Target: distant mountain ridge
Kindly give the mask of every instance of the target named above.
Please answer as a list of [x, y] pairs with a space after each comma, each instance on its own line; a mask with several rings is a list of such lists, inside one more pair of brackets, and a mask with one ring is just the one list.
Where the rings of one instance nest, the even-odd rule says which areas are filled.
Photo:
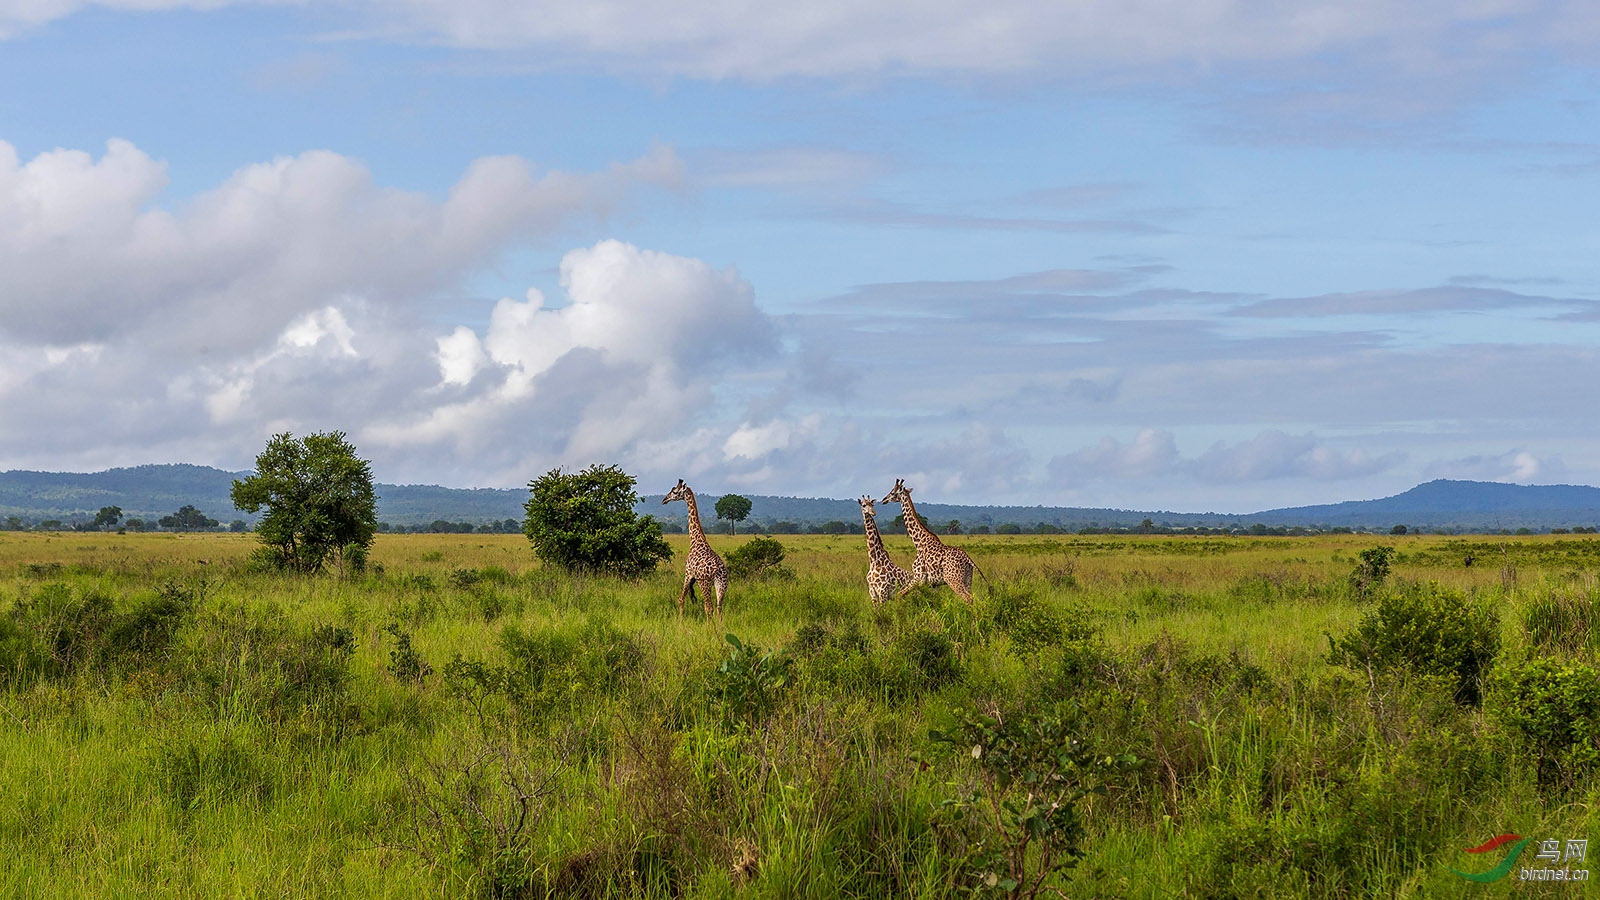
[[[54, 473], [19, 470], [0, 472], [0, 519], [15, 515], [27, 520], [58, 519], [69, 523], [76, 519], [91, 519], [103, 506], [120, 506], [125, 517], [151, 520], [171, 514], [184, 504], [195, 505], [202, 513], [226, 523], [237, 518], [252, 522], [256, 517], [234, 509], [230, 496], [233, 481], [251, 474], [188, 464], [154, 464], [89, 473]], [[379, 520], [404, 525], [426, 524], [437, 520], [481, 522], [523, 518], [527, 491], [492, 489], [458, 489], [427, 485], [376, 484]]]
[[[1235, 514], [1034, 506], [985, 506], [919, 502], [917, 510], [935, 524], [957, 519], [965, 526], [1014, 524], [1026, 527], [1046, 523], [1065, 530], [1135, 527], [1145, 519], [1172, 527], [1247, 527], [1253, 524], [1385, 531], [1398, 524], [1431, 530], [1494, 531], [1600, 525], [1600, 488], [1577, 485], [1520, 485], [1440, 479], [1390, 497]], [[171, 514], [186, 503], [221, 521], [253, 518], [234, 509], [228, 495], [233, 481], [246, 474], [189, 464], [153, 464], [94, 473], [0, 472], [0, 520], [15, 515], [29, 523], [53, 518], [66, 522], [89, 520], [103, 506], [121, 506], [125, 516], [151, 519]], [[395, 525], [424, 525], [437, 520], [482, 523], [523, 517], [526, 489], [470, 489], [378, 483], [378, 518]], [[859, 524], [860, 510], [855, 500], [747, 495], [754, 505], [748, 521], [767, 525], [786, 520], [805, 527], [833, 520]], [[635, 509], [669, 523], [684, 523], [683, 507], [662, 507], [659, 494], [643, 497]], [[715, 520], [709, 491], [701, 511], [708, 528]]]
[[1474, 531], [1497, 531], [1502, 529], [1589, 526], [1600, 524], [1600, 488], [1578, 485], [1522, 485], [1437, 479], [1388, 498], [1269, 510], [1256, 514], [1254, 518], [1268, 525], [1287, 524], [1380, 528], [1386, 523], [1431, 528], [1453, 527]]

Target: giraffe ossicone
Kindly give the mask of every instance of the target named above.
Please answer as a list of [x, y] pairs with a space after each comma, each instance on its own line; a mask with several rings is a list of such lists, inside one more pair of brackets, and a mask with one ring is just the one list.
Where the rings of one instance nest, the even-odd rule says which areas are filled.
[[[701, 525], [694, 493], [681, 478], [678, 483], [663, 499], [663, 504], [682, 499], [687, 505], [690, 548], [686, 564], [685, 581], [677, 601], [678, 612], [682, 615], [685, 597], [694, 599], [696, 581], [701, 582], [703, 606], [708, 619], [713, 613], [712, 592], [715, 596], [715, 614], [720, 620], [728, 581], [728, 569], [722, 560], [710, 547]], [[706, 582], [712, 587], [706, 591]]]

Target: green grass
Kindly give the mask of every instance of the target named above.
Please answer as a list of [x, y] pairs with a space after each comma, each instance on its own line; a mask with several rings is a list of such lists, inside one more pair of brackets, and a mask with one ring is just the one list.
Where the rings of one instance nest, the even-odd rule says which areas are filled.
[[[984, 786], [979, 762], [928, 734], [957, 731], [974, 709], [1011, 717], [1056, 714], [1097, 754], [1136, 757], [1137, 765], [1084, 773], [1104, 789], [1080, 801], [1082, 858], [1047, 883], [1072, 897], [1488, 897], [1529, 887], [1459, 879], [1496, 863], [1459, 852], [1502, 832], [1557, 839], [1589, 837], [1600, 729], [1579, 695], [1539, 695], [1542, 658], [1581, 674], [1598, 663], [1597, 541], [1569, 538], [1024, 536], [955, 537], [983, 570], [974, 607], [927, 587], [874, 611], [865, 592], [866, 551], [860, 536], [781, 536], [791, 577], [733, 583], [721, 625], [675, 610], [686, 538], [672, 537], [677, 562], [638, 582], [573, 578], [541, 568], [519, 535], [380, 535], [363, 577], [298, 579], [249, 570], [249, 535], [5, 534], [0, 550], [0, 896], [707, 897], [952, 897], [978, 884], [963, 859], [1003, 836], [992, 823], [960, 819], [948, 803]], [[1499, 650], [1478, 694], [1434, 670], [1373, 615], [1383, 597], [1458, 598], [1494, 615], [1472, 620]], [[1349, 582], [1360, 551], [1382, 543], [1398, 549], [1389, 583], [1365, 598]], [[1373, 667], [1329, 660], [1330, 642], [1359, 631], [1384, 650]], [[910, 542], [890, 535], [888, 551], [909, 566]], [[713, 537], [723, 553], [750, 539]]]

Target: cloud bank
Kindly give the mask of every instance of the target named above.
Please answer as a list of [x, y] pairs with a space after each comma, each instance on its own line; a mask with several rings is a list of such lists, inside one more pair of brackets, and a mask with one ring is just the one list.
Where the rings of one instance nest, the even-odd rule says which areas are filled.
[[1289, 4], [1256, 0], [1086, 0], [1049, 4], [1020, 0], [928, 4], [901, 0], [864, 4], [828, 0], [779, 8], [752, 0], [673, 4], [656, 0], [598, 0], [581, 4], [503, 0], [402, 0], [390, 3], [245, 0], [10, 0], [0, 4], [0, 36], [11, 36], [90, 7], [128, 11], [205, 10], [234, 5], [315, 6], [350, 15], [355, 33], [371, 39], [441, 43], [455, 47], [534, 52], [544, 64], [600, 65], [616, 70], [710, 78], [772, 79], [888, 73], [1008, 75], [1043, 72], [1075, 77], [1126, 78], [1140, 74], [1192, 78], [1225, 67], [1246, 68], [1295, 61], [1308, 75], [1325, 74], [1328, 61], [1337, 60], [1412, 78], [1451, 77], [1516, 65], [1539, 53], [1592, 61], [1600, 11], [1578, 0], [1449, 2], [1445, 0], [1326, 0]]

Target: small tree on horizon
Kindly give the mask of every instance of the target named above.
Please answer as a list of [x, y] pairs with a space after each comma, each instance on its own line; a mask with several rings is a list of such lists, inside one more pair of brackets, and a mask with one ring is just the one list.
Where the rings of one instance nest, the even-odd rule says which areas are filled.
[[92, 527], [96, 529], [102, 529], [116, 526], [122, 517], [122, 509], [118, 506], [107, 506], [100, 509], [92, 523]]
[[337, 559], [341, 569], [362, 570], [376, 530], [376, 499], [369, 462], [359, 458], [343, 432], [310, 434], [297, 441], [287, 432], [273, 436], [256, 460], [256, 474], [233, 482], [230, 496], [237, 509], [255, 514], [264, 507], [269, 511], [257, 522], [256, 533], [264, 545], [262, 557], [275, 567], [306, 573], [318, 572], [329, 559]]
[[157, 522], [160, 527], [183, 531], [203, 530], [216, 527], [220, 521], [206, 516], [193, 505], [185, 504], [174, 515], [161, 517]]
[[735, 533], [734, 523], [741, 522], [748, 516], [752, 509], [752, 501], [742, 496], [735, 494], [726, 494], [715, 503], [714, 510], [717, 518], [729, 520], [730, 535]]

